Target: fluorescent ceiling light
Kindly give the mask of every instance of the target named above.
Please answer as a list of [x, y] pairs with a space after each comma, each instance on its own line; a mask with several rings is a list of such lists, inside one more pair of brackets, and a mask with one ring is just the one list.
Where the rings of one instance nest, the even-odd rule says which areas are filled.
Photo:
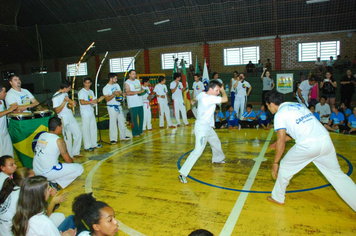
[[154, 26], [155, 25], [163, 24], [169, 22], [171, 21], [168, 19], [160, 21], [157, 22], [154, 22]]
[[102, 32], [111, 31], [111, 28], [107, 28], [103, 29], [97, 30], [98, 33]]
[[309, 0], [305, 2], [308, 4], [310, 4], [324, 2], [328, 2], [331, 0]]

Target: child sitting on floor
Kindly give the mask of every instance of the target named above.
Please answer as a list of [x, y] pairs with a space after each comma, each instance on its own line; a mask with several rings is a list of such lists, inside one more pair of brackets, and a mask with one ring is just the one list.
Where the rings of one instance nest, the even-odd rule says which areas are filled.
[[227, 123], [227, 122], [228, 121], [224, 120], [224, 116], [222, 112], [220, 111], [220, 107], [217, 105], [215, 109], [214, 117], [215, 123], [215, 127], [216, 129], [220, 129], [221, 127]]
[[356, 107], [354, 107], [353, 110], [353, 114], [349, 116], [347, 126], [349, 130], [345, 130], [344, 133], [345, 134], [351, 134], [351, 133], [355, 134], [356, 132]]
[[341, 130], [345, 130], [344, 121], [345, 123], [345, 118], [343, 113], [339, 111], [338, 107], [335, 105], [333, 106], [332, 107], [332, 111], [333, 111], [329, 119], [329, 120], [328, 124], [324, 124], [324, 127], [329, 131], [333, 131], [337, 133]]
[[259, 124], [259, 125], [263, 127], [263, 129], [267, 130], [271, 128], [270, 125], [270, 118], [268, 114], [266, 105], [264, 104], [261, 105], [261, 111], [260, 109], [257, 113], [257, 117]]
[[227, 106], [227, 110], [225, 114], [225, 115], [227, 122], [227, 127], [230, 129], [239, 127], [238, 126], [238, 121], [237, 114], [233, 107], [234, 106]]
[[320, 122], [320, 117], [319, 113], [315, 111], [315, 106], [313, 105], [309, 105], [308, 109], [310, 110], [312, 114], [316, 117], [319, 122]]
[[247, 110], [243, 113], [242, 118], [239, 122], [240, 126], [238, 127], [243, 128], [258, 128], [258, 121], [255, 112], [251, 109], [253, 108], [251, 104], [247, 104], [246, 109]]

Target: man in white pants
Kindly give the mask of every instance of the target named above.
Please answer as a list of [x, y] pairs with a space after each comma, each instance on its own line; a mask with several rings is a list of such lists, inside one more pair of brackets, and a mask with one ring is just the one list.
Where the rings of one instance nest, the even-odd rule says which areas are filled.
[[[196, 100], [198, 103], [198, 107], [197, 118], [194, 129], [196, 139], [195, 140], [195, 148], [190, 154], [185, 162], [179, 171], [180, 172], [179, 179], [182, 183], [187, 183], [186, 177], [188, 176], [190, 171], [196, 162], [203, 152], [208, 141], [212, 149], [213, 154], [212, 159], [212, 163], [225, 163], [225, 155], [222, 150], [220, 141], [214, 129], [214, 115], [215, 109], [217, 104], [222, 103], [226, 103], [228, 100], [224, 87], [222, 87], [222, 84], [217, 81], [210, 81], [208, 87], [208, 91], [200, 93], [197, 97], [192, 100], [192, 105]], [[218, 97], [219, 93], [221, 93], [223, 97]]]
[[152, 130], [151, 117], [152, 119], [151, 111], [150, 100], [152, 97], [151, 92], [148, 86], [150, 84], [149, 79], [148, 77], [144, 77], [143, 79], [142, 77], [142, 87], [145, 91], [145, 94], [142, 96], [144, 117], [143, 120], [143, 130], [147, 130], [150, 131]]
[[[200, 79], [200, 74], [196, 73], [195, 75], [194, 73], [194, 78], [195, 82], [194, 82], [192, 87], [193, 89], [192, 97], [193, 99], [197, 97], [204, 89], [204, 85]], [[196, 119], [197, 117], [197, 103], [195, 103], [192, 107], [192, 111]]]
[[6, 115], [12, 112], [17, 109], [17, 106], [11, 106], [6, 111], [5, 106], [3, 99], [4, 100], [6, 96], [6, 88], [1, 83], [0, 86], [0, 157], [4, 155], [14, 156], [12, 143], [10, 137], [8, 130], [7, 125]]
[[182, 76], [181, 73], [174, 73], [173, 76], [174, 81], [171, 82], [170, 87], [172, 94], [172, 100], [173, 98], [175, 116], [177, 123], [177, 127], [179, 127], [181, 123], [180, 120], [180, 113], [181, 111], [183, 121], [186, 126], [190, 125], [187, 119], [187, 114], [183, 98], [183, 92], [187, 89], [186, 85], [184, 88], [180, 81]]
[[[242, 71], [239, 76], [238, 78], [238, 82], [236, 82], [234, 86], [235, 94], [234, 109], [236, 112], [237, 117], [241, 119], [243, 118], [242, 115], [244, 114], [247, 102], [247, 98], [250, 94], [252, 89], [252, 86], [246, 81], [245, 80], [245, 75]], [[248, 90], [246, 93], [246, 89], [248, 88]]]
[[168, 105], [169, 101], [168, 92], [167, 86], [165, 84], [167, 79], [163, 76], [159, 76], [158, 81], [159, 79], [159, 83], [155, 86], [154, 91], [157, 97], [157, 101], [159, 105], [159, 126], [162, 130], [164, 127], [164, 117], [166, 118], [167, 126], [170, 128], [174, 128], [176, 127], [172, 125], [170, 114], [170, 110]]
[[118, 130], [117, 127], [119, 127], [120, 135], [120, 140], [130, 140], [130, 137], [126, 136], [126, 129], [124, 113], [120, 100], [120, 94], [122, 97], [122, 92], [120, 87], [117, 83], [117, 74], [113, 73], [109, 73], [108, 76], [109, 81], [103, 89], [103, 94], [107, 103], [107, 108], [109, 115], [109, 133], [111, 144], [113, 145], [117, 143]]
[[[76, 156], [81, 157], [80, 151], [81, 147], [82, 139], [82, 134], [79, 126], [73, 114], [72, 109], [68, 108], [68, 104], [70, 105], [69, 107], [76, 105], [76, 102], [68, 98], [68, 93], [71, 89], [71, 85], [67, 82], [62, 82], [60, 85], [60, 89], [54, 94], [52, 100], [54, 109], [59, 118], [62, 120], [63, 126], [63, 134], [64, 138], [69, 154], [72, 158]], [[73, 142], [71, 141], [73, 136]]]
[[[277, 179], [271, 196], [266, 199], [283, 206], [285, 199], [285, 192], [291, 178], [311, 162], [313, 162], [331, 184], [343, 200], [356, 212], [356, 186], [352, 179], [342, 172], [337, 159], [335, 149], [327, 131], [309, 110], [303, 105], [298, 103], [288, 102], [282, 103], [283, 100], [282, 95], [276, 92], [270, 92], [266, 94], [266, 103], [269, 109], [274, 116], [274, 127], [277, 133], [277, 141], [269, 147], [276, 150], [275, 157], [272, 166], [272, 177]], [[285, 148], [285, 143], [293, 138], [296, 143], [287, 153], [282, 160], [282, 158]]]
[[[83, 166], [77, 163], [74, 163], [67, 150], [66, 144], [58, 135], [62, 133], [62, 127], [61, 120], [56, 117], [51, 117], [48, 124], [49, 131], [41, 134], [38, 139], [37, 143], [35, 147], [35, 154], [33, 162], [33, 169], [36, 175], [41, 175], [45, 177], [50, 181], [58, 184], [64, 189], [79, 176], [83, 173]], [[62, 156], [66, 163], [59, 163], [58, 159], [60, 154]]]
[[304, 104], [307, 108], [309, 105], [308, 101], [309, 102], [310, 102], [309, 95], [311, 91], [311, 90], [316, 83], [316, 80], [313, 76], [307, 80], [304, 80], [299, 86], [296, 95], [298, 102]]
[[85, 151], [94, 151], [94, 148], [100, 148], [103, 146], [97, 143], [97, 126], [96, 119], [94, 113], [94, 108], [98, 103], [104, 99], [104, 95], [98, 99], [95, 96], [94, 92], [90, 88], [92, 83], [91, 79], [87, 77], [83, 81], [84, 87], [78, 92], [78, 96], [80, 107], [80, 112], [82, 119], [83, 142]]

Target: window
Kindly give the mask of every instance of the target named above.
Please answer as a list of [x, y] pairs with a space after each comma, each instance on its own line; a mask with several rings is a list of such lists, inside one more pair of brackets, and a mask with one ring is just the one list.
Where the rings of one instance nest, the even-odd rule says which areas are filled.
[[[84, 76], [88, 75], [87, 68], [87, 64], [86, 62], [82, 62], [80, 65], [77, 73], [76, 76]], [[77, 63], [73, 63], [75, 64], [67, 64], [67, 76], [74, 76], [75, 74], [76, 69], [77, 67]]]
[[330, 56], [332, 56], [336, 59], [336, 56], [340, 54], [340, 41], [327, 41], [323, 42], [298, 43], [298, 62], [316, 61], [319, 56], [323, 62], [324, 59], [325, 60], [329, 60]]
[[[134, 58], [135, 57], [124, 57], [122, 58], [113, 58], [109, 60], [110, 68], [110, 73], [115, 73], [126, 72], [127, 69], [129, 65]], [[134, 61], [133, 61], [129, 69], [135, 69], [135, 65]]]
[[162, 69], [164, 70], [169, 69], [173, 69], [174, 67], [174, 61], [177, 57], [178, 59], [178, 68], [182, 68], [181, 67], [180, 63], [181, 59], [184, 59], [186, 68], [188, 68], [191, 63], [192, 65], [192, 59], [191, 52], [179, 52], [175, 53], [169, 53], [161, 54], [161, 59]]
[[252, 61], [252, 63], [256, 64], [260, 58], [260, 50], [259, 46], [252, 46], [250, 47], [230, 48], [228, 48], [224, 49], [224, 66], [239, 65], [245, 65], [249, 63], [249, 61]]

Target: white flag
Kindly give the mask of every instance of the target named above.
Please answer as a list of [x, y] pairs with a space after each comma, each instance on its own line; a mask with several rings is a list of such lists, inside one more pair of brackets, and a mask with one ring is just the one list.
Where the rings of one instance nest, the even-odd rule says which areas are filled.
[[207, 91], [207, 87], [209, 82], [209, 76], [206, 62], [206, 58], [204, 61], [204, 67], [202, 77], [202, 81], [204, 85], [205, 89], [205, 91]]

